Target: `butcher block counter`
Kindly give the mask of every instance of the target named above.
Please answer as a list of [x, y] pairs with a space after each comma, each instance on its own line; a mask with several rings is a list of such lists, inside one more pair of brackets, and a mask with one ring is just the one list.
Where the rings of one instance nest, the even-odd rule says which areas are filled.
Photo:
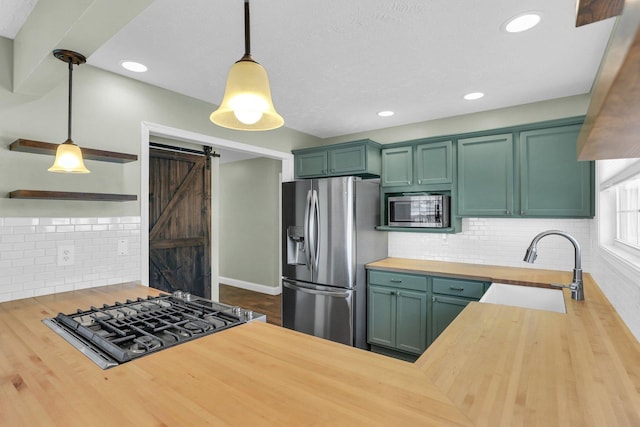
[[411, 364], [259, 322], [242, 325], [169, 348], [107, 370], [101, 369], [42, 323], [42, 319], [88, 307], [148, 295], [157, 295], [158, 291], [139, 285], [125, 284], [25, 299], [0, 304], [0, 426], [140, 426], [267, 425], [290, 426], [315, 425], [452, 425], [469, 426], [473, 424]]
[[[584, 274], [585, 301], [572, 300], [568, 289], [563, 290], [567, 314], [474, 302], [469, 305], [415, 363], [416, 368], [452, 400], [460, 410], [478, 426], [640, 426], [640, 345], [615, 311], [590, 275]], [[546, 270], [389, 258], [366, 266], [373, 269], [442, 276], [451, 276], [486, 281], [538, 286], [552, 283], [569, 284], [572, 278], [571, 273]]]
[[[589, 275], [585, 275], [585, 302], [574, 301], [565, 293], [568, 314], [564, 314], [472, 302], [415, 363], [411, 364], [262, 323], [247, 324], [191, 341], [104, 371], [40, 322], [43, 318], [80, 308], [159, 292], [141, 285], [125, 284], [27, 299], [0, 304], [0, 425], [94, 425], [144, 426], [225, 425], [359, 425], [580, 426], [640, 426], [640, 346]], [[541, 270], [409, 260], [391, 258], [370, 264], [369, 268], [531, 285], [570, 282], [570, 273]]]

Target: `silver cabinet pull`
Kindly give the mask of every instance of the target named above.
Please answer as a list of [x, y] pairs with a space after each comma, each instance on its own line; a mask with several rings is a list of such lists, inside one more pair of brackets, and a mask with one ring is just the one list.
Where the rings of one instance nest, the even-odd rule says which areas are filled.
[[464, 288], [456, 287], [451, 286], [450, 289], [450, 290], [455, 291], [464, 291]]
[[390, 282], [393, 283], [402, 283], [402, 280], [394, 279], [390, 279]]

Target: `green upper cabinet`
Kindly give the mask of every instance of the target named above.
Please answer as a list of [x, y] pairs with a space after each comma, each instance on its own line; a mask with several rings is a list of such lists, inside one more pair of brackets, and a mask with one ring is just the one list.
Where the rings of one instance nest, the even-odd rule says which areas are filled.
[[382, 157], [382, 172], [381, 187], [407, 186], [413, 183], [413, 146], [405, 146], [386, 149], [382, 149], [381, 153]]
[[416, 146], [416, 183], [420, 185], [433, 184], [451, 184], [453, 181], [453, 141], [443, 141], [434, 143], [422, 144]]
[[593, 191], [594, 185], [594, 162], [578, 162], [575, 145], [582, 125], [575, 120], [563, 121], [561, 125], [529, 125], [515, 128], [509, 133], [458, 139], [458, 216], [576, 218], [593, 217], [594, 211]]
[[361, 140], [351, 142], [322, 147], [293, 151], [295, 162], [295, 178], [310, 178], [353, 175], [369, 178], [379, 177], [381, 172], [381, 162], [380, 155], [381, 145], [371, 140]]
[[519, 140], [520, 162], [521, 215], [527, 216], [554, 217], [590, 217], [592, 210], [592, 188], [591, 184], [592, 162], [581, 162], [576, 160], [576, 142], [581, 129], [580, 125], [559, 127], [521, 132]]
[[349, 146], [341, 148], [337, 148], [328, 150], [329, 164], [329, 174], [343, 174], [360, 173], [365, 171], [367, 167], [367, 151], [365, 145], [358, 145], [354, 146]]
[[328, 171], [328, 156], [326, 151], [314, 151], [295, 155], [295, 173], [297, 178], [307, 178], [326, 175]]
[[513, 210], [513, 182], [514, 178], [513, 159], [513, 137], [511, 133], [462, 139], [458, 140], [458, 212], [460, 216], [500, 216], [511, 215]]
[[414, 186], [413, 191], [420, 190], [419, 186], [426, 186], [436, 184], [453, 184], [453, 142], [450, 140], [409, 145], [384, 149], [382, 151], [382, 187], [401, 187]]

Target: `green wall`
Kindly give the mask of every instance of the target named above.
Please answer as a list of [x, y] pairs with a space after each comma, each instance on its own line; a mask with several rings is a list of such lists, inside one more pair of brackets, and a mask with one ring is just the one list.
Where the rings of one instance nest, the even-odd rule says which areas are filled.
[[392, 143], [430, 137], [480, 131], [570, 117], [585, 115], [587, 111], [590, 98], [589, 94], [575, 96], [521, 105], [505, 108], [438, 119], [417, 123], [375, 130], [325, 139], [322, 144], [330, 144], [367, 138], [371, 139], [382, 144]]
[[[137, 202], [69, 202], [8, 199], [8, 192], [19, 189], [120, 193], [140, 195], [140, 161], [123, 165], [92, 161], [85, 162], [92, 173], [88, 175], [51, 174], [47, 170], [54, 157], [8, 151], [9, 144], [19, 138], [61, 143], [66, 139], [67, 125], [67, 78], [62, 78], [60, 83], [44, 96], [35, 98], [12, 92], [13, 41], [0, 36], [0, 216], [99, 216], [140, 215], [139, 196]], [[209, 121], [209, 115], [216, 105], [181, 95], [86, 65], [75, 68], [73, 76], [73, 140], [82, 147], [139, 154], [141, 141], [141, 122], [146, 121], [225, 139], [287, 152], [293, 149], [321, 145], [321, 139], [287, 128], [264, 132], [242, 132], [220, 128]], [[66, 76], [66, 67], [62, 64], [61, 73]]]
[[219, 183], [220, 189], [220, 204], [219, 208], [220, 228], [219, 245], [220, 249], [219, 262], [219, 272], [220, 276], [273, 287], [279, 286], [279, 174], [281, 170], [281, 162], [274, 159], [258, 158], [220, 165]]

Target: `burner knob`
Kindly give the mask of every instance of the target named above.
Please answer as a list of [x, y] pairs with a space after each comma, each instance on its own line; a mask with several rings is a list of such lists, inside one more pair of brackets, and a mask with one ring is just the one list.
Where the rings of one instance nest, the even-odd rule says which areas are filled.
[[240, 307], [236, 306], [232, 308], [232, 313], [237, 316], [239, 316], [241, 314], [241, 310]]
[[246, 320], [251, 320], [253, 317], [253, 312], [250, 310], [246, 310], [245, 309], [244, 314]]

